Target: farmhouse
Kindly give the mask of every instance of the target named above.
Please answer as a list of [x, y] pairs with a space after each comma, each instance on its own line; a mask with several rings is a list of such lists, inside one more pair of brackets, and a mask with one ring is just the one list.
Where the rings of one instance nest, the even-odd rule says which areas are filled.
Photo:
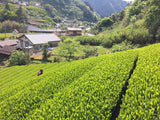
[[25, 50], [29, 50], [30, 54], [36, 53], [42, 51], [43, 47], [44, 44], [48, 44], [50, 48], [51, 47], [57, 47], [59, 43], [62, 40], [54, 34], [53, 33], [51, 34], [26, 34], [19, 37], [18, 36], [19, 42], [19, 46], [22, 50], [27, 51]]
[[20, 50], [18, 47], [18, 41], [14, 40], [4, 40], [6, 41], [1, 41], [0, 44], [0, 59], [2, 60], [10, 58], [9, 57], [13, 51], [14, 50]]
[[11, 54], [14, 50], [18, 50], [20, 49], [14, 46], [5, 46], [2, 48], [0, 48], [0, 58], [1, 60], [8, 59]]
[[82, 35], [82, 29], [80, 28], [67, 28], [66, 33], [66, 35], [71, 36], [75, 36]]

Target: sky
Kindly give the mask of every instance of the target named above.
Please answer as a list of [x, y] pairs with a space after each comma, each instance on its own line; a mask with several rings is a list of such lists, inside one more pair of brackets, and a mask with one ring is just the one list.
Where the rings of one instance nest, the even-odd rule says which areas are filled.
[[131, 1], [135, 1], [133, 0], [123, 0], [125, 1], [129, 1], [127, 2]]

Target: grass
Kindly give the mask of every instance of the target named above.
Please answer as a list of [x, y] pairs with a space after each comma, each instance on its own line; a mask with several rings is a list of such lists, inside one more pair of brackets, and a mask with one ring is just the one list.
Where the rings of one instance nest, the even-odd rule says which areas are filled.
[[[16, 39], [16, 36], [18, 35], [14, 35], [11, 33], [6, 33], [6, 38], [15, 39]], [[0, 40], [4, 40], [5, 38], [5, 33], [0, 33]]]

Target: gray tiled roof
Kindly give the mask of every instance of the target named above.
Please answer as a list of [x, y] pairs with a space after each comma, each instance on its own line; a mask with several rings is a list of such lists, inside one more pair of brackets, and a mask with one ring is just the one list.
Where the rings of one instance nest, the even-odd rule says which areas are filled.
[[51, 34], [26, 34], [25, 36], [34, 44], [42, 44], [55, 41], [60, 41], [61, 39], [54, 34], [53, 33]]

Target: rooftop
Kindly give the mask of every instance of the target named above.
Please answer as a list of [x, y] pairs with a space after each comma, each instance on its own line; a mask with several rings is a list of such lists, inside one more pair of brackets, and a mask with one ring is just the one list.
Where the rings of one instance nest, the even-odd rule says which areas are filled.
[[12, 54], [13, 50], [17, 50], [17, 47], [11, 46], [5, 46], [2, 48], [0, 48], [0, 53], [3, 54], [7, 55], [11, 55], [11, 52]]
[[15, 40], [7, 40], [5, 41], [1, 41], [0, 43], [0, 47], [8, 46], [12, 46], [17, 45], [17, 41]]
[[25, 34], [26, 37], [34, 44], [44, 44], [50, 42], [57, 41], [61, 41], [61, 39], [59, 37], [52, 33], [53, 34]]
[[72, 31], [82, 31], [82, 29], [80, 28], [67, 28], [67, 30]]

